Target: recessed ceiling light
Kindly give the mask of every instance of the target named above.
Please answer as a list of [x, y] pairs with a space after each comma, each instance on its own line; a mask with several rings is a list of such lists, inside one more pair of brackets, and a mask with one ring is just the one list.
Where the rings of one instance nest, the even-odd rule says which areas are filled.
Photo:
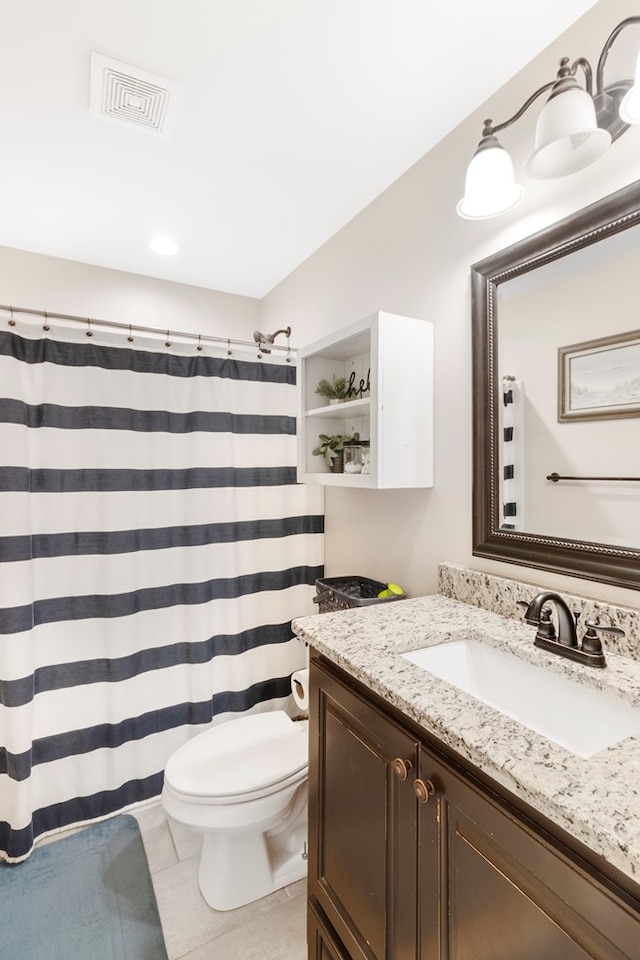
[[163, 255], [175, 255], [178, 251], [179, 248], [177, 243], [171, 237], [164, 235], [159, 235], [152, 238], [149, 242], [150, 249], [154, 252]]

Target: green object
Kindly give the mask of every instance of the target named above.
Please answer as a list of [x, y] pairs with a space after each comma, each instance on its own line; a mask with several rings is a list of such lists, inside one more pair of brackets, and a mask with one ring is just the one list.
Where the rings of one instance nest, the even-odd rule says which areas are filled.
[[323, 434], [319, 435], [320, 445], [311, 451], [314, 456], [322, 456], [329, 467], [331, 467], [339, 452], [343, 452], [344, 442], [348, 438], [342, 435], [334, 435], [330, 436]]
[[331, 382], [324, 378], [320, 380], [316, 388], [315, 392], [321, 396], [331, 399], [346, 399], [348, 395], [348, 383], [345, 377], [337, 377], [333, 375]]
[[378, 593], [378, 598], [387, 598], [395, 596], [403, 596], [404, 594], [402, 587], [397, 584], [393, 583], [389, 583], [386, 588]]

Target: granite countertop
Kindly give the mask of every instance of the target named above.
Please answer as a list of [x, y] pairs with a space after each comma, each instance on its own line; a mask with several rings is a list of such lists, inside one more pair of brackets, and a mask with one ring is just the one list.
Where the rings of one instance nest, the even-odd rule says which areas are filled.
[[534, 628], [524, 623], [438, 595], [295, 619], [292, 629], [303, 640], [467, 760], [632, 879], [640, 884], [640, 736], [630, 737], [585, 760], [402, 658], [399, 654], [452, 639], [476, 639], [516, 653], [520, 657], [587, 686], [608, 692], [635, 706], [640, 706], [640, 661], [607, 653], [607, 666], [603, 671], [575, 663], [533, 647]]

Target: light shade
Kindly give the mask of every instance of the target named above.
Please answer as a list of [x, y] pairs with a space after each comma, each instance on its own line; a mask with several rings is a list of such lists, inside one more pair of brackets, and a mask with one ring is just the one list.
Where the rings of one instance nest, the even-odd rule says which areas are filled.
[[611, 134], [598, 127], [593, 99], [586, 91], [579, 87], [574, 78], [563, 78], [555, 84], [550, 97], [539, 116], [536, 129], [535, 150], [525, 166], [526, 174], [535, 179], [547, 179], [565, 176], [582, 169], [598, 159], [607, 149], [611, 142]]
[[515, 182], [513, 166], [510, 156], [494, 135], [490, 135], [482, 139], [468, 167], [465, 182], [465, 195], [455, 209], [461, 217], [468, 219], [484, 219], [496, 216], [516, 206], [523, 196], [523, 190]]
[[628, 124], [636, 124], [640, 123], [640, 52], [636, 64], [636, 69], [634, 83], [630, 90], [625, 95], [620, 105], [619, 111], [621, 119]]

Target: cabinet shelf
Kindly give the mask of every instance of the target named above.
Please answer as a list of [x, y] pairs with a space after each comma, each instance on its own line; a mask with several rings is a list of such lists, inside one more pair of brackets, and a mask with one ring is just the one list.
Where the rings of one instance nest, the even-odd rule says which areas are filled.
[[313, 482], [319, 482], [326, 486], [338, 486], [365, 489], [372, 489], [377, 486], [374, 479], [371, 475], [326, 472], [314, 476]]
[[370, 398], [366, 397], [331, 405], [325, 405], [311, 409], [305, 410], [305, 416], [312, 418], [320, 417], [330, 419], [343, 419], [350, 416], [360, 416], [367, 415], [370, 408]]
[[[298, 482], [357, 488], [416, 488], [433, 486], [433, 326], [430, 322], [383, 312], [379, 312], [299, 350], [298, 407]], [[370, 441], [370, 474], [332, 474], [321, 457], [313, 454], [320, 434], [351, 436]], [[335, 377], [344, 377], [356, 390], [368, 383], [370, 391], [367, 395], [335, 404], [318, 405], [317, 386], [320, 380]]]

